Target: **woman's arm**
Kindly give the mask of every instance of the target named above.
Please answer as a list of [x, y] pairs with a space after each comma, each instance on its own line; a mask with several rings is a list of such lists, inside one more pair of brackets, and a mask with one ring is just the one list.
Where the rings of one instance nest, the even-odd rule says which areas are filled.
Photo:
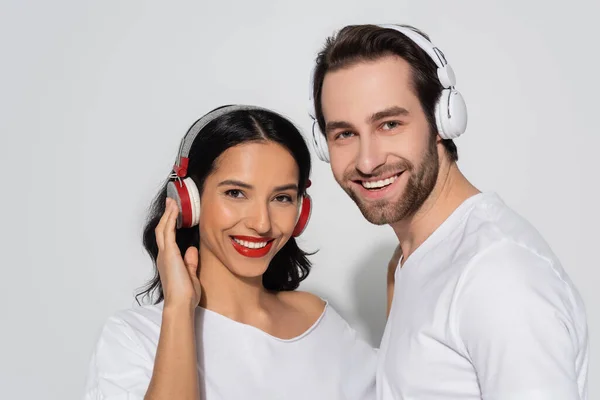
[[155, 230], [159, 252], [157, 263], [164, 295], [164, 304], [161, 331], [151, 380], [144, 400], [200, 400], [200, 394], [198, 377], [195, 329], [195, 310], [200, 300], [201, 290], [197, 272], [198, 268], [198, 250], [190, 246], [183, 259], [175, 240], [175, 230], [178, 207], [171, 199], [167, 199], [165, 212]]
[[177, 399], [188, 400], [199, 400], [199, 394], [196, 349], [194, 311], [181, 307], [164, 307], [161, 330], [152, 377], [145, 399], [150, 400]]

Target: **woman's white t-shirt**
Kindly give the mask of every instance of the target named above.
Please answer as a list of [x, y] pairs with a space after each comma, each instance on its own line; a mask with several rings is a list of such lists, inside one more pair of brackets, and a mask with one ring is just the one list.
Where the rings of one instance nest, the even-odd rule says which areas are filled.
[[[307, 331], [295, 338], [285, 340], [274, 337], [259, 329], [233, 320], [204, 308], [198, 308], [196, 313], [198, 368], [203, 400], [262, 399], [309, 400], [367, 400], [375, 398], [375, 380], [377, 351], [367, 344], [330, 305], [326, 304], [322, 315]], [[154, 361], [161, 328], [163, 303], [151, 306], [144, 306], [119, 312], [107, 320], [91, 358], [85, 392], [84, 400], [143, 400], [152, 376]]]

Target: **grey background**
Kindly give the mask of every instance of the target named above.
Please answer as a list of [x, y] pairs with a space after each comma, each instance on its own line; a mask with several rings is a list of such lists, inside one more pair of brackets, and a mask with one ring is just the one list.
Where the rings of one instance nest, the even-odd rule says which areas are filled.
[[[116, 310], [134, 305], [133, 294], [151, 275], [151, 263], [141, 247], [141, 229], [147, 205], [170, 170], [182, 135], [196, 118], [220, 104], [247, 103], [271, 107], [287, 115], [308, 135], [311, 125], [307, 113], [308, 77], [313, 58], [328, 34], [348, 23], [410, 23], [426, 31], [444, 52], [457, 73], [458, 85], [469, 106], [468, 132], [457, 141], [461, 169], [481, 189], [495, 191], [539, 229], [552, 246], [583, 295], [588, 308], [591, 343], [590, 399], [600, 393], [600, 347], [595, 344], [600, 332], [597, 226], [600, 222], [597, 169], [600, 60], [595, 39], [600, 36], [598, 1], [403, 1], [309, 0], [290, 2], [260, 0], [231, 2], [87, 1], [30, 1], [2, 0], [0, 14], [0, 158], [3, 174], [0, 300], [0, 386], [3, 399], [80, 399], [92, 349], [103, 321]], [[385, 322], [385, 268], [396, 241], [391, 228], [370, 226], [334, 181], [328, 166], [315, 158], [312, 193], [315, 205], [312, 220], [300, 243], [306, 250], [316, 250], [313, 273], [301, 288], [323, 295], [376, 346]]]

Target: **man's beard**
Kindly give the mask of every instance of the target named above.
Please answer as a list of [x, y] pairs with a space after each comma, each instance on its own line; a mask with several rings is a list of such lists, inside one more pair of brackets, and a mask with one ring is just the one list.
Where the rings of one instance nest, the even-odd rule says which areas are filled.
[[[427, 151], [421, 163], [417, 169], [408, 160], [404, 160], [398, 164], [391, 166], [384, 166], [367, 177], [383, 176], [386, 172], [399, 171], [405, 171], [402, 173], [411, 173], [403, 194], [398, 200], [363, 201], [355, 192], [346, 185], [343, 188], [357, 205], [365, 218], [370, 222], [377, 225], [390, 224], [411, 217], [418, 211], [429, 196], [435, 186], [439, 170], [439, 160], [436, 145], [435, 135], [432, 135], [428, 145]], [[357, 179], [357, 171], [353, 171], [344, 175], [344, 182]], [[362, 178], [366, 177], [361, 173]]]

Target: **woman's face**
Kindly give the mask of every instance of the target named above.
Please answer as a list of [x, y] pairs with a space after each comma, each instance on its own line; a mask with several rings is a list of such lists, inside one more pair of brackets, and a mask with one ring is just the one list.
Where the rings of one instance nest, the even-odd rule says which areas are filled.
[[214, 171], [206, 178], [201, 198], [201, 212], [199, 225], [201, 244], [227, 268], [236, 275], [248, 278], [262, 276], [274, 256], [285, 244], [291, 236], [294, 228], [298, 210], [298, 192], [299, 170], [294, 158], [288, 150], [274, 141], [246, 143], [229, 148], [216, 160]]

